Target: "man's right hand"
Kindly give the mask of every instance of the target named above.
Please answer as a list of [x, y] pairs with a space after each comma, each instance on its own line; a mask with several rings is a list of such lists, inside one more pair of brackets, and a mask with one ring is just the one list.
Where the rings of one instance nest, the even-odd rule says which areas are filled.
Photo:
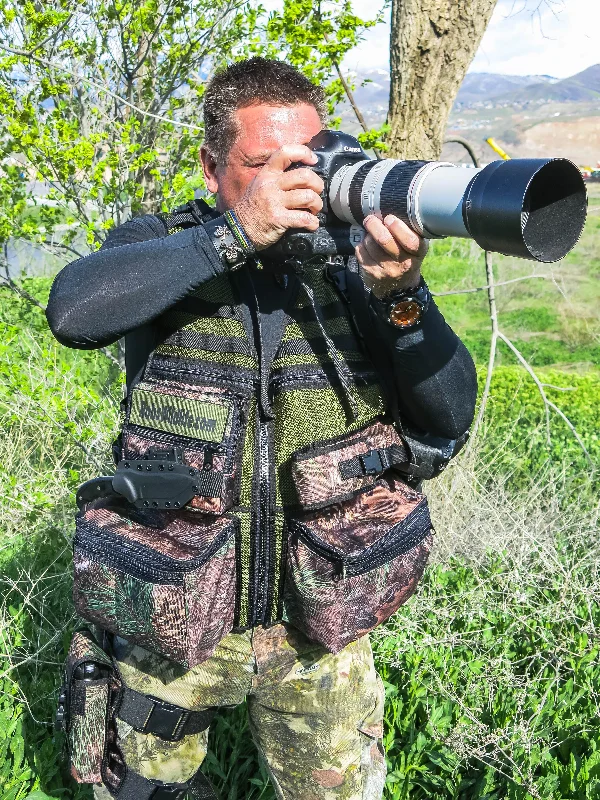
[[233, 209], [247, 236], [259, 251], [276, 243], [288, 229], [305, 229], [313, 232], [320, 226], [316, 215], [324, 207], [320, 195], [324, 189], [323, 180], [310, 169], [301, 167], [285, 172], [292, 163], [298, 162], [310, 165], [317, 163], [317, 156], [305, 145], [286, 145], [273, 153], [251, 182], [241, 200]]

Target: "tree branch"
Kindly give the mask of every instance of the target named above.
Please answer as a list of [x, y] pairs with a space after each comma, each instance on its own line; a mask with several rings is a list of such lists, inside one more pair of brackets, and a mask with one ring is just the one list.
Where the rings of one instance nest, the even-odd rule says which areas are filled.
[[[453, 290], [445, 292], [432, 292], [432, 295], [436, 297], [459, 295], [461, 294], [472, 293], [489, 290], [492, 286], [489, 284], [483, 285], [485, 286], [459, 290]], [[516, 278], [492, 284], [495, 287], [503, 286], [530, 279], [537, 278], [554, 281], [553, 277], [543, 274], [533, 274]]]
[[49, 67], [62, 71], [110, 96], [119, 102], [134, 110], [139, 114], [177, 126], [182, 127], [201, 132], [202, 128], [191, 123], [185, 123], [157, 114], [145, 111], [112, 91], [107, 87], [92, 80], [76, 73], [62, 65], [52, 61], [35, 56], [29, 52], [8, 47], [0, 43], [0, 49], [15, 55], [19, 55], [29, 59], [38, 63], [42, 66]]

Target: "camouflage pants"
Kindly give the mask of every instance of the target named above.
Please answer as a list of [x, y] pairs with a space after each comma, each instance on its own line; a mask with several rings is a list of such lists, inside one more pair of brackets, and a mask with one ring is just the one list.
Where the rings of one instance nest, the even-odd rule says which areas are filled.
[[[143, 649], [117, 638], [114, 648], [124, 682], [133, 689], [195, 711], [214, 706], [235, 706], [248, 697], [250, 731], [266, 765], [278, 798], [285, 800], [381, 800], [386, 770], [381, 741], [384, 697], [382, 682], [375, 670], [369, 641], [366, 635], [334, 656], [290, 627], [282, 624], [266, 629], [259, 628], [224, 638], [211, 658], [189, 671]], [[185, 782], [198, 770], [206, 755], [208, 731], [190, 735], [172, 744], [148, 734], [142, 734], [119, 722], [119, 742], [129, 766], [147, 778], [170, 782]], [[107, 800], [110, 796], [105, 788], [95, 787], [96, 800]]]

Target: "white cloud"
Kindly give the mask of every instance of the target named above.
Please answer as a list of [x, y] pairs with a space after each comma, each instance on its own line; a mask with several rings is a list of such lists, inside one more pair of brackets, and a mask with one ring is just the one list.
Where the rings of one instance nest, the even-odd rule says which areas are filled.
[[[483, 40], [469, 71], [515, 74], [547, 74], [562, 78], [576, 73], [600, 61], [600, 0], [541, 0], [499, 0]], [[347, 69], [387, 68], [389, 64], [389, 8], [386, 12], [386, 22], [368, 32], [364, 42], [349, 54], [344, 63]], [[366, 18], [373, 18], [381, 6], [370, 0], [355, 0], [353, 5], [356, 13]]]

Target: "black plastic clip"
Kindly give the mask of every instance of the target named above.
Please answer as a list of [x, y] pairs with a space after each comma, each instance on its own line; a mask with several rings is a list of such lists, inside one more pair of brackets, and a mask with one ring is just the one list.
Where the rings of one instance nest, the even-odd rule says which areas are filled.
[[382, 461], [381, 456], [378, 450], [372, 450], [367, 453], [362, 454], [358, 456], [365, 475], [373, 475], [378, 474], [384, 471], [384, 465]]

